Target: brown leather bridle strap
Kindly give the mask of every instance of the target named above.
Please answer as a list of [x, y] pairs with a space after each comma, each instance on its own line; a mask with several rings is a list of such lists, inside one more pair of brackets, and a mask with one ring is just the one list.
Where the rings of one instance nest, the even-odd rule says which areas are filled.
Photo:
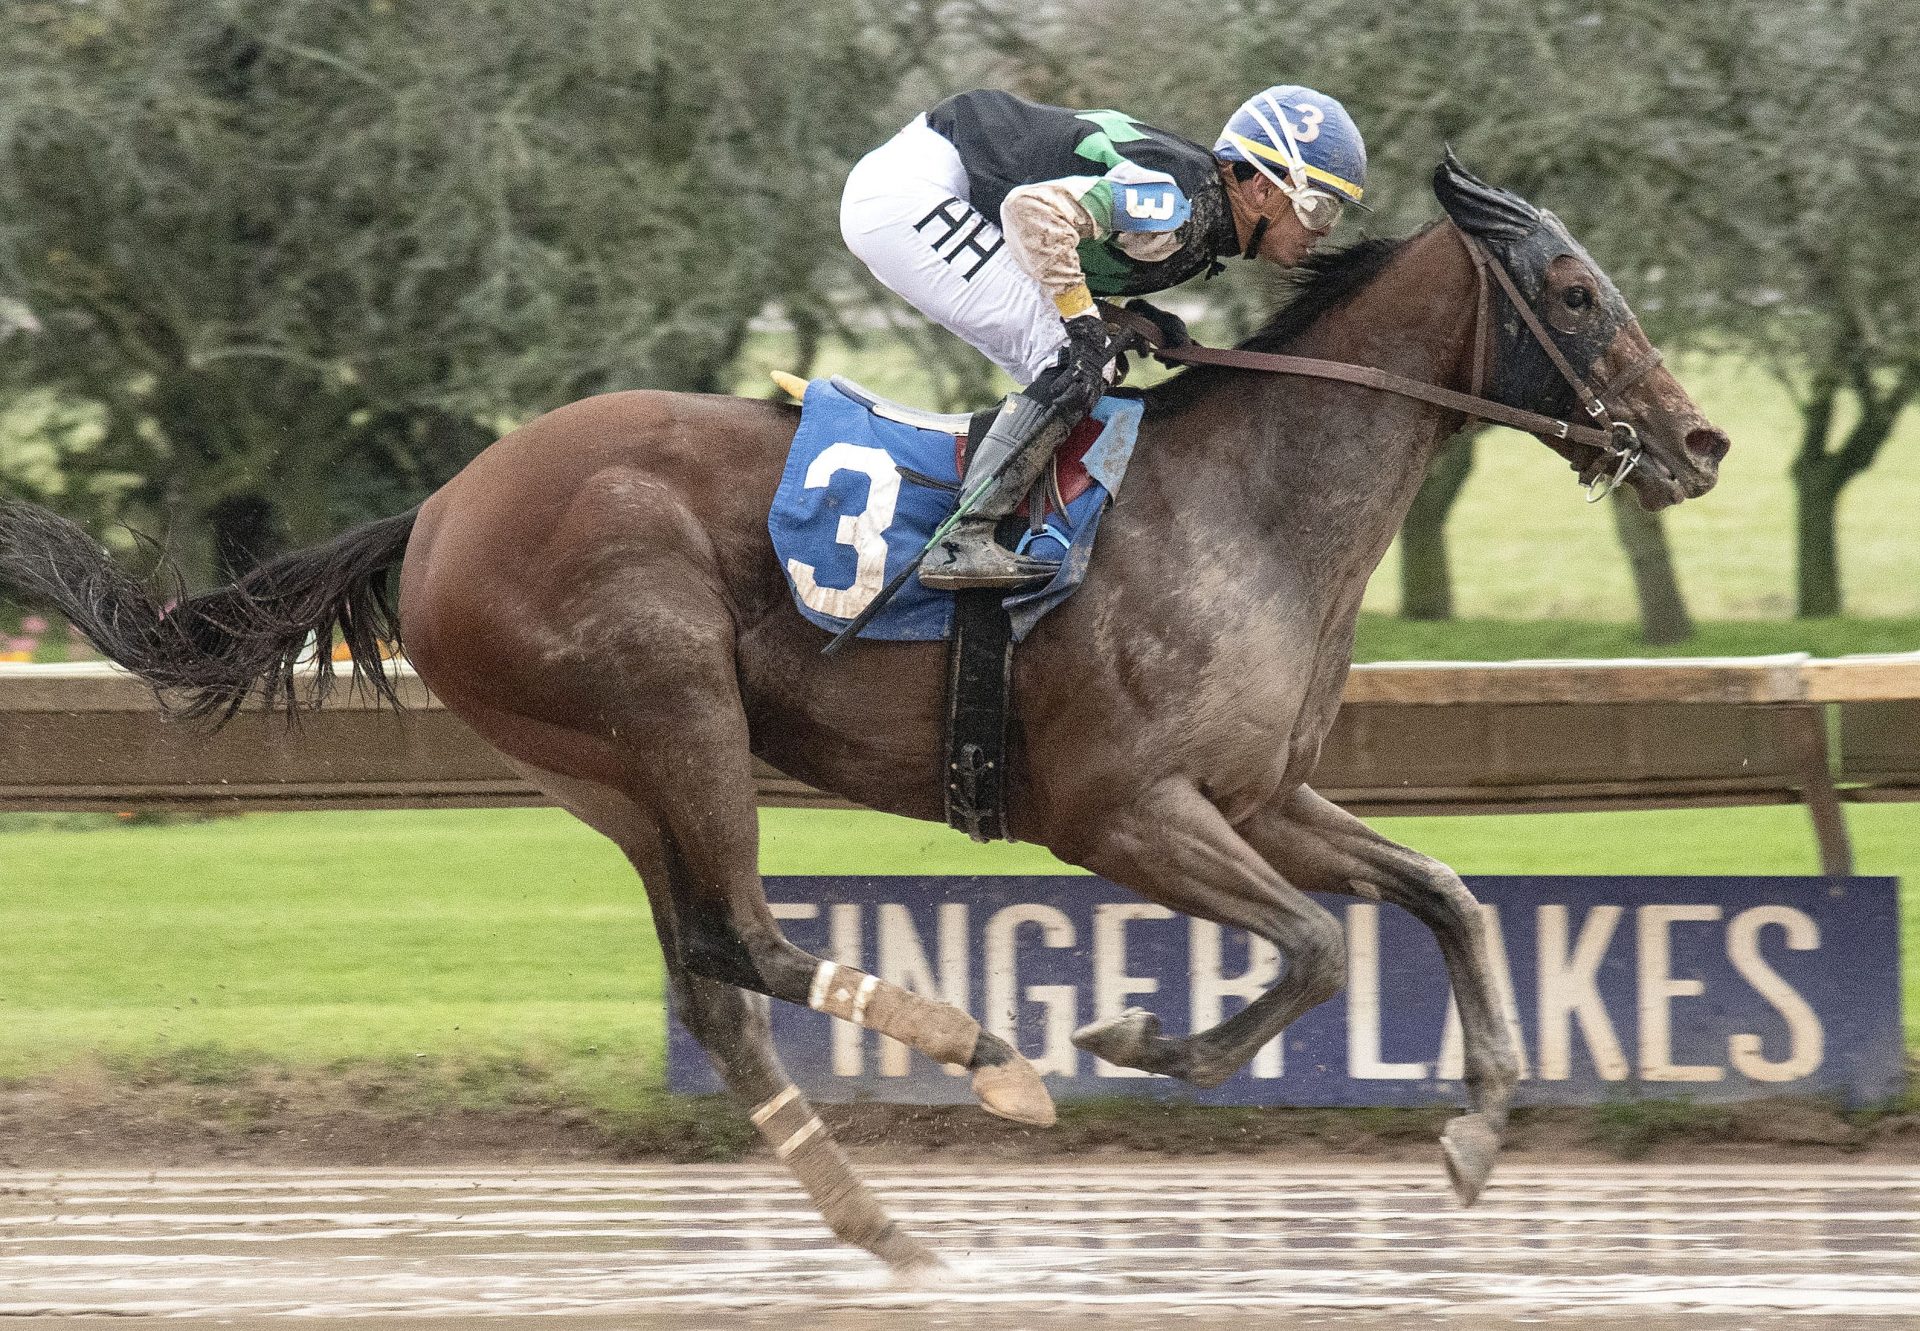
[[1607, 431], [1516, 408], [1476, 395], [1463, 393], [1373, 367], [1315, 358], [1203, 346], [1191, 343], [1176, 347], [1162, 347], [1160, 331], [1151, 321], [1124, 310], [1108, 308], [1103, 316], [1137, 334], [1162, 360], [1335, 380], [1392, 393], [1530, 433], [1609, 450], [1615, 447], [1614, 437]]
[[1489, 257], [1481, 247], [1471, 243], [1464, 232], [1458, 232], [1459, 236], [1476, 270], [1476, 311], [1472, 334], [1474, 343], [1473, 366], [1470, 391], [1473, 396], [1480, 397], [1486, 392], [1487, 350], [1491, 338], [1492, 328], [1489, 318], [1489, 281], [1487, 272]]
[[1595, 391], [1603, 398], [1609, 395], [1620, 397], [1649, 372], [1663, 363], [1663, 357], [1659, 349], [1650, 344], [1645, 352], [1613, 381], [1598, 386]]
[[[1201, 364], [1342, 381], [1422, 401], [1478, 419], [1599, 449], [1611, 454], [1638, 456], [1630, 427], [1614, 422], [1601, 396], [1575, 371], [1502, 265], [1472, 235], [1457, 233], [1475, 267], [1478, 280], [1471, 393], [1463, 393], [1373, 367], [1308, 357], [1203, 346], [1194, 342], [1167, 348], [1159, 327], [1147, 318], [1102, 302], [1102, 318], [1129, 331], [1164, 362]], [[1489, 335], [1489, 274], [1498, 282], [1525, 325], [1600, 429], [1505, 405], [1484, 396]], [[1603, 391], [1621, 394], [1662, 362], [1659, 351], [1652, 347]]]
[[[1476, 239], [1462, 232], [1460, 237], [1480, 273], [1481, 327], [1485, 328], [1486, 275], [1491, 271], [1519, 315], [1558, 371], [1572, 388], [1589, 415], [1604, 426], [1612, 426], [1612, 418], [1604, 399], [1610, 394], [1617, 398], [1662, 362], [1661, 352], [1650, 345], [1644, 353], [1612, 382], [1589, 387], [1587, 381], [1576, 372], [1541, 321], [1521, 295], [1504, 265], [1494, 261]], [[1479, 371], [1476, 357], [1476, 376]]]

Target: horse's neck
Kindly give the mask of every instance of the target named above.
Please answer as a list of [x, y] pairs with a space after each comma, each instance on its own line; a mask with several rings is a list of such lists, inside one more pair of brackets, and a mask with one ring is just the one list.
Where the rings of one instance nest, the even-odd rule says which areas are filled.
[[[1270, 528], [1283, 535], [1281, 546], [1312, 552], [1323, 572], [1337, 570], [1350, 576], [1353, 601], [1397, 532], [1445, 435], [1446, 413], [1426, 403], [1381, 391], [1360, 391], [1294, 376], [1272, 375], [1261, 377], [1240, 408], [1251, 407], [1259, 435], [1254, 460], [1240, 456]], [[1476, 292], [1471, 264], [1451, 227], [1442, 225], [1411, 240], [1371, 282], [1288, 346], [1289, 353], [1381, 368], [1415, 379], [1464, 390]]]

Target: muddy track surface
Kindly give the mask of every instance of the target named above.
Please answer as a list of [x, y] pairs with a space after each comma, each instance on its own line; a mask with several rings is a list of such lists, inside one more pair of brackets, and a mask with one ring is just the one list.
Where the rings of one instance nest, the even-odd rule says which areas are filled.
[[955, 1272], [937, 1286], [902, 1288], [871, 1260], [833, 1244], [794, 1186], [769, 1165], [457, 1171], [208, 1169], [160, 1173], [0, 1171], [0, 1314], [9, 1318], [156, 1317], [176, 1326], [283, 1327], [316, 1319], [335, 1327], [538, 1326], [868, 1328], [1299, 1328], [1514, 1327], [1569, 1318], [1644, 1331], [1669, 1328], [1890, 1328], [1920, 1323], [1920, 1169], [1879, 1165], [1505, 1167], [1479, 1208], [1458, 1211], [1432, 1169], [1350, 1163], [1308, 1169], [1247, 1160], [1076, 1167], [992, 1164], [873, 1170], [874, 1181], [901, 1219], [946, 1255]]

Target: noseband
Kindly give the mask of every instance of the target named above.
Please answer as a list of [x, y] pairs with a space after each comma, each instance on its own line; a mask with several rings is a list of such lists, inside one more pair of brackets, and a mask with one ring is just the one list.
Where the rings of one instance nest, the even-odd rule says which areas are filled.
[[[1103, 317], [1124, 329], [1165, 361], [1219, 366], [1341, 381], [1389, 392], [1459, 412], [1471, 420], [1482, 420], [1600, 450], [1604, 462], [1613, 464], [1611, 473], [1603, 467], [1586, 488], [1588, 503], [1603, 498], [1621, 484], [1639, 463], [1645, 449], [1632, 425], [1609, 410], [1603, 395], [1610, 393], [1617, 398], [1662, 362], [1659, 351], [1651, 348], [1610, 384], [1592, 388], [1573, 367], [1523, 296], [1503, 263], [1471, 235], [1456, 230], [1475, 266], [1478, 281], [1472, 393], [1463, 393], [1373, 367], [1323, 359], [1187, 344], [1166, 348], [1159, 327], [1143, 317], [1117, 307], [1103, 306]], [[1483, 396], [1488, 367], [1487, 349], [1492, 337], [1489, 275], [1498, 283], [1527, 328], [1595, 424], [1585, 425], [1514, 407]]]

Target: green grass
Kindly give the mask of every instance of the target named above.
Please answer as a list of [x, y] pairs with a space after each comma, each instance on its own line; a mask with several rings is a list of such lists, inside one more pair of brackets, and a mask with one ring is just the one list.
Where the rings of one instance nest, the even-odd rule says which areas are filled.
[[[370, 1060], [472, 1071], [490, 1085], [501, 1066], [525, 1066], [546, 1083], [573, 1087], [586, 1102], [624, 1104], [641, 1118], [659, 1084], [663, 1018], [660, 962], [638, 883], [613, 848], [557, 811], [274, 814], [166, 825], [124, 826], [105, 819], [10, 817], [0, 821], [0, 932], [0, 1076], [26, 1076], [91, 1056], [114, 1067], [217, 1082], [261, 1062], [313, 1067]], [[1808, 873], [1816, 866], [1805, 813], [1787, 808], [1490, 818], [1380, 819], [1382, 829], [1471, 873]], [[767, 873], [1056, 872], [1063, 867], [1036, 847], [981, 847], [944, 828], [871, 813], [765, 810], [761, 864]], [[1920, 806], [1864, 806], [1849, 810], [1861, 872], [1920, 879]], [[1920, 1012], [1920, 951], [1908, 946], [1907, 1008]], [[1920, 938], [1920, 911], [1908, 897], [1905, 937]]]
[[[1630, 620], [1635, 614], [1632, 587], [1605, 505], [1585, 505], [1567, 465], [1535, 441], [1508, 431], [1494, 431], [1480, 441], [1478, 461], [1450, 523], [1450, 551], [1456, 574], [1456, 609], [1467, 618]], [[1798, 420], [1784, 391], [1761, 371], [1726, 359], [1678, 358], [1676, 373], [1708, 415], [1729, 432], [1734, 444], [1714, 492], [1669, 511], [1666, 521], [1683, 590], [1695, 615], [1704, 620], [1755, 620], [1792, 614], [1794, 581], [1793, 496], [1787, 468], [1798, 445]], [[1920, 412], [1908, 411], [1874, 467], [1845, 490], [1839, 514], [1843, 588], [1849, 613], [1879, 617], [1920, 616], [1920, 542], [1914, 542], [1908, 515], [1920, 490]], [[1397, 547], [1369, 587], [1368, 608], [1385, 611], [1398, 605]]]

